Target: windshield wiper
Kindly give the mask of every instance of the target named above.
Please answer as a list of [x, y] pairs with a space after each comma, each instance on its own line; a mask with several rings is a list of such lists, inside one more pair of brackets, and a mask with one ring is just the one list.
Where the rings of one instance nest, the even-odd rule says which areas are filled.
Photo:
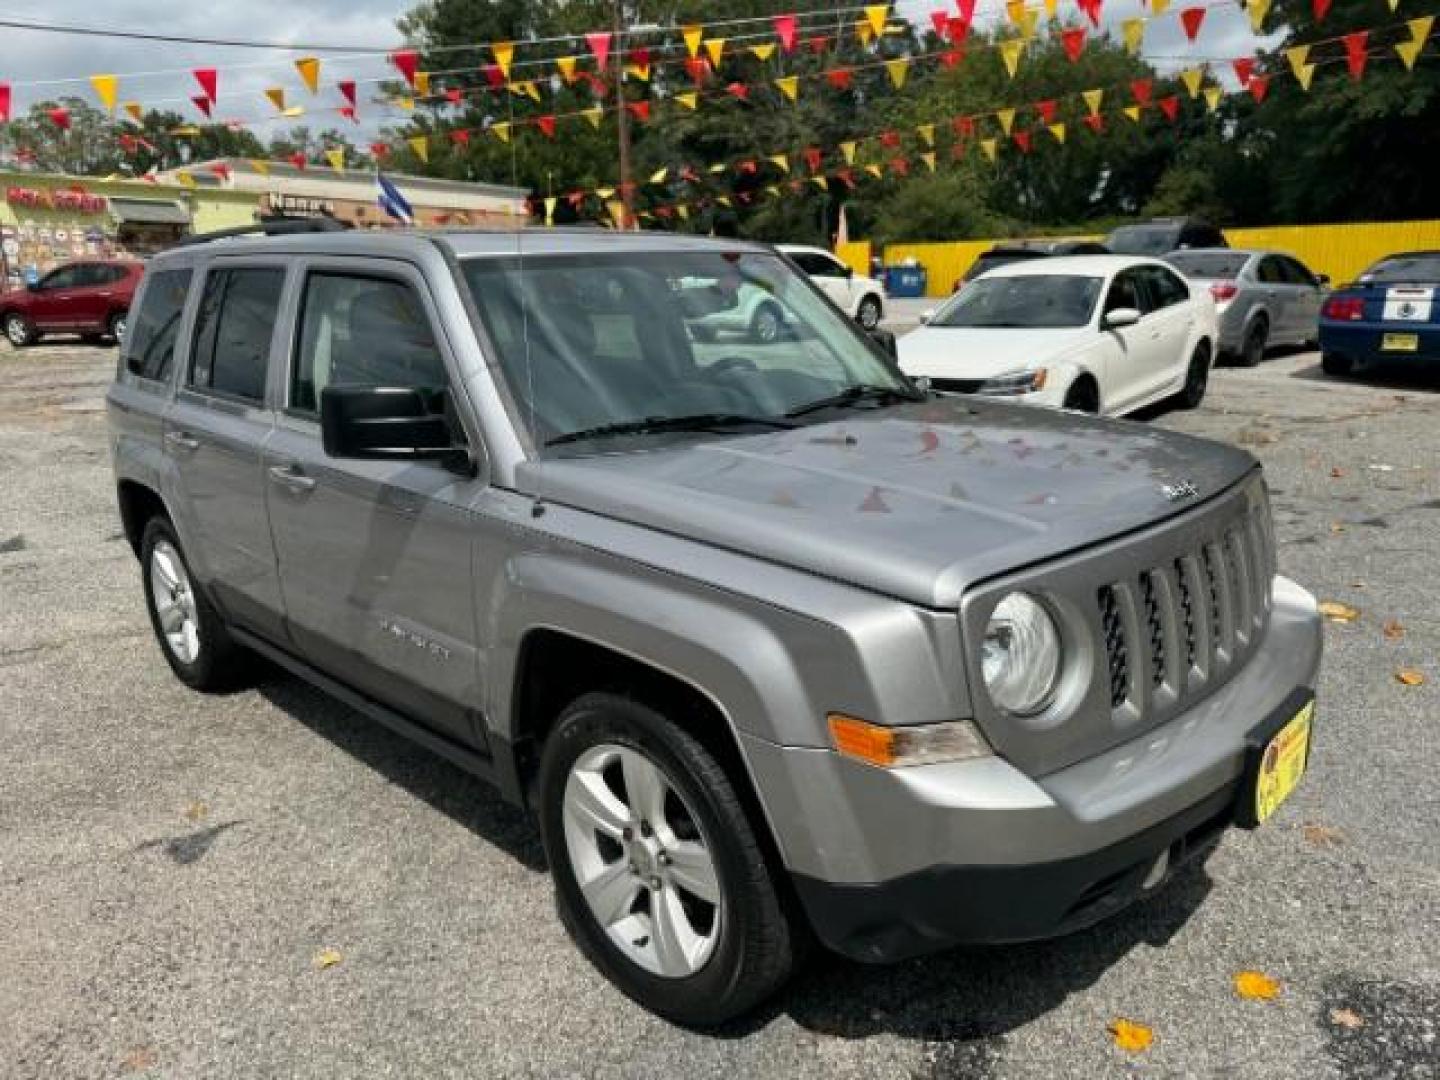
[[544, 445], [550, 446], [593, 439], [638, 434], [693, 431], [721, 431], [744, 426], [759, 426], [788, 429], [797, 426], [786, 418], [715, 412], [676, 416], [654, 416], [637, 420], [612, 423], [562, 434], [548, 439]]
[[787, 411], [785, 416], [792, 419], [829, 408], [847, 407], [863, 401], [883, 401], [899, 399], [913, 401], [925, 400], [926, 396], [922, 392], [903, 390], [895, 387], [891, 387], [858, 384], [849, 386], [834, 394], [824, 397]]

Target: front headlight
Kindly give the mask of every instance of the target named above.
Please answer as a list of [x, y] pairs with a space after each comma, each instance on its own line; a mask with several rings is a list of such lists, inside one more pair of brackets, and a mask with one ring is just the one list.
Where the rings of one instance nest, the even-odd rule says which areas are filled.
[[1048, 379], [1048, 371], [1044, 367], [995, 377], [984, 381], [975, 392], [982, 395], [999, 396], [1016, 396], [1038, 391], [1044, 388]]
[[996, 607], [987, 625], [982, 646], [982, 675], [991, 700], [1001, 709], [1020, 715], [1032, 715], [1049, 704], [1061, 671], [1061, 645], [1059, 632], [1053, 619], [1041, 603], [1025, 593], [1013, 592], [1004, 597]]

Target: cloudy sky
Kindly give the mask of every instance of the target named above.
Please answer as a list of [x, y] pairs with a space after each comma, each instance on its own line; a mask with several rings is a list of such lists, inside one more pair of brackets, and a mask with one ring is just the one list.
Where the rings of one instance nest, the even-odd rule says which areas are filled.
[[[388, 116], [366, 103], [367, 82], [393, 76], [382, 54], [399, 43], [394, 20], [412, 5], [406, 0], [237, 0], [180, 3], [174, 0], [49, 0], [42, 5], [0, 0], [0, 18], [120, 29], [176, 35], [292, 44], [323, 58], [321, 94], [311, 98], [290, 63], [303, 52], [137, 41], [0, 27], [0, 81], [12, 83], [14, 113], [22, 113], [32, 102], [69, 93], [96, 101], [86, 76], [95, 72], [120, 75], [120, 98], [198, 116], [188, 99], [200, 91], [189, 74], [190, 68], [207, 66], [220, 68], [218, 117], [258, 121], [273, 113], [261, 94], [266, 86], [283, 85], [291, 102], [313, 109], [333, 109], [342, 102], [333, 86], [337, 79], [353, 78], [361, 82], [363, 133]], [[1210, 6], [1198, 44], [1188, 44], [1173, 13], [1182, 1], [1147, 28], [1144, 50], [1162, 70], [1176, 70], [1204, 59], [1230, 58], [1254, 50], [1254, 41], [1245, 12], [1225, 0], [1197, 0]], [[299, 120], [275, 120], [253, 127], [262, 140], [294, 122], [336, 127], [344, 123], [332, 110]], [[1117, 28], [1122, 20], [1146, 13], [1139, 0], [1106, 0], [1104, 25]], [[901, 0], [896, 10], [921, 25], [928, 24], [929, 13], [947, 0]], [[977, 25], [985, 26], [1003, 18], [1004, 0], [977, 0]], [[341, 47], [375, 50], [373, 55], [348, 55], [332, 51]], [[796, 0], [797, 11], [822, 6], [814, 0]], [[1071, 0], [1063, 0], [1061, 14], [1076, 14]]]

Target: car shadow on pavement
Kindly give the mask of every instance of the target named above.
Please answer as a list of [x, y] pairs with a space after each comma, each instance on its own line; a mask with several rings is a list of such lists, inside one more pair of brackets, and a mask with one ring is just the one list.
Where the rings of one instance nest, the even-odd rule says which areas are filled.
[[492, 785], [361, 714], [278, 668], [272, 667], [262, 675], [257, 688], [263, 698], [341, 750], [515, 859], [528, 870], [545, 871], [547, 866], [537, 829], [528, 815], [505, 801]]
[[981, 1067], [1002, 1053], [1005, 1035], [1061, 1006], [1070, 995], [1086, 989], [1137, 946], [1164, 947], [1189, 919], [1213, 887], [1202, 862], [1183, 866], [1163, 888], [1096, 926], [1058, 939], [1012, 945], [958, 948], [884, 967], [851, 962], [822, 950], [788, 988], [755, 1015], [714, 1033], [722, 1037], [741, 1037], [765, 1026], [782, 1013], [807, 1030], [832, 1037], [859, 1039], [884, 1034], [943, 1045], [952, 1065], [949, 1075], [984, 1075]]
[[1325, 374], [1318, 362], [1294, 370], [1292, 377], [1309, 381], [1327, 382], [1339, 386], [1351, 384], [1377, 389], [1399, 391], [1440, 392], [1440, 364], [1421, 362], [1408, 364], [1398, 360], [1375, 365], [1348, 376], [1333, 376]]

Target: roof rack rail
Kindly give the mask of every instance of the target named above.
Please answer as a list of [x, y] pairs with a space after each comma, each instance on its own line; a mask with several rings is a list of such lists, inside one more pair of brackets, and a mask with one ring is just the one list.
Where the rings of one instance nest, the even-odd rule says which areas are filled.
[[253, 224], [230, 228], [184, 237], [175, 243], [175, 247], [191, 246], [227, 238], [250, 236], [274, 236], [345, 231], [352, 227], [349, 223], [332, 218], [284, 217], [274, 217], [258, 221]]

